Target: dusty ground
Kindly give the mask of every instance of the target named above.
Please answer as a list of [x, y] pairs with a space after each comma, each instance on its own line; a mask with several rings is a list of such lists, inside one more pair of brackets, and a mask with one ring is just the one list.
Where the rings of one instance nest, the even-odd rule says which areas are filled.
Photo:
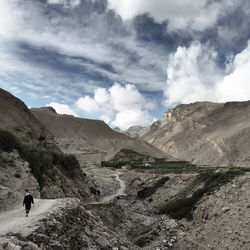
[[[198, 249], [213, 249], [228, 250], [243, 249], [245, 250], [250, 249], [250, 241], [249, 237], [250, 227], [250, 172], [235, 178], [234, 180], [223, 186], [211, 194], [206, 196], [198, 203], [194, 213], [192, 222], [185, 219], [178, 221], [177, 243], [174, 245], [174, 249]], [[149, 211], [154, 211], [157, 204], [164, 200], [171, 200], [179, 193], [184, 193], [188, 196], [192, 191], [190, 187], [196, 175], [197, 174], [166, 174], [170, 179], [152, 195], [148, 198], [136, 204]], [[130, 174], [124, 172], [122, 176], [126, 183], [128, 188], [126, 192], [130, 194], [132, 197], [136, 197], [138, 191], [144, 187], [149, 186], [162, 176], [145, 172], [132, 171]]]
[[[96, 187], [102, 192], [95, 202], [85, 203], [82, 208], [78, 208], [77, 213], [89, 213], [96, 224], [86, 232], [84, 240], [95, 249], [103, 249], [104, 245], [108, 249], [133, 249], [160, 250], [175, 249], [182, 250], [187, 249], [230, 250], [241, 249], [246, 250], [250, 249], [249, 233], [250, 229], [250, 173], [237, 177], [211, 194], [205, 196], [198, 202], [191, 221], [185, 219], [179, 220], [172, 219], [167, 215], [156, 214], [156, 208], [162, 201], [171, 200], [178, 195], [183, 194], [190, 196], [194, 188], [192, 184], [197, 174], [157, 174], [147, 171], [142, 172], [138, 171], [121, 169], [117, 170], [108, 168], [88, 167], [83, 170], [94, 180]], [[13, 233], [20, 232], [24, 228], [23, 233], [29, 233], [40, 225], [40, 221], [47, 218], [47, 213], [63, 207], [64, 203], [58, 200], [37, 200], [35, 206], [31, 211], [31, 217], [25, 219], [22, 207], [0, 215], [0, 221], [1, 227], [0, 234], [4, 235], [9, 232]], [[138, 191], [152, 186], [164, 177], [169, 177], [164, 184], [144, 199], [138, 197]], [[80, 226], [75, 229], [77, 234], [82, 230]], [[98, 231], [95, 226], [103, 229]], [[78, 221], [73, 224], [77, 226]], [[71, 217], [72, 212], [68, 211]], [[64, 221], [62, 214], [62, 222]], [[119, 248], [122, 244], [123, 248]]]
[[250, 240], [249, 236], [250, 230], [250, 175], [249, 173], [243, 176], [237, 177], [231, 182], [209, 196], [204, 197], [198, 206], [194, 214], [194, 219], [192, 223], [182, 222], [185, 226], [185, 232], [180, 232], [179, 239], [177, 246], [177, 249], [221, 249], [233, 250], [238, 249], [246, 250], [250, 249]]

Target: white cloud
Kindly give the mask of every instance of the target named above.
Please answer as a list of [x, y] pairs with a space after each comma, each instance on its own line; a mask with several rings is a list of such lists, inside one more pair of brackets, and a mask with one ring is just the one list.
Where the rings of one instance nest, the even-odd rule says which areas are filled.
[[[235, 56], [231, 61], [230, 65], [225, 72], [220, 71], [216, 63], [217, 55], [213, 49], [198, 43], [193, 43], [189, 48], [179, 47], [175, 53], [171, 57], [168, 65], [167, 72], [168, 77], [165, 92], [166, 102], [169, 106], [178, 103], [188, 103], [198, 101], [213, 101], [218, 102], [250, 100], [250, 44], [240, 53]], [[231, 69], [229, 73], [227, 70]]]
[[111, 122], [111, 118], [110, 117], [105, 115], [101, 115], [100, 118], [101, 121], [102, 119], [105, 123], [109, 124]]
[[204, 30], [214, 25], [218, 18], [221, 11], [225, 12], [226, 7], [231, 4], [234, 0], [226, 1], [222, 1], [192, 0], [177, 0], [173, 1], [151, 0], [108, 0], [109, 8], [114, 10], [125, 20], [131, 19], [137, 15], [147, 13], [157, 21], [155, 22], [162, 22], [165, 20], [169, 20], [169, 26], [170, 30], [190, 28], [196, 30]]
[[[95, 12], [91, 14], [87, 14], [83, 12], [83, 17], [74, 16], [73, 10], [66, 15], [60, 15], [55, 11], [49, 12], [40, 1], [0, 0], [0, 40], [3, 40], [9, 44], [13, 41], [18, 43], [20, 42], [41, 48], [45, 48], [69, 57], [86, 58], [86, 62], [80, 59], [68, 60], [68, 64], [81, 64], [87, 70], [96, 75], [100, 75], [112, 79], [119, 79], [137, 84], [144, 84], [148, 89], [159, 90], [164, 86], [163, 73], [166, 66], [166, 59], [167, 55], [163, 53], [163, 49], [157, 47], [139, 43], [129, 25], [124, 25], [114, 19], [113, 29], [110, 27], [108, 14], [97, 15]], [[81, 0], [47, 0], [47, 4], [67, 6], [76, 6]], [[117, 34], [116, 22], [124, 30], [121, 34]], [[140, 59], [135, 63], [131, 62], [131, 54]], [[114, 70], [105, 69], [102, 65], [112, 65]], [[24, 63], [22, 59], [16, 58], [20, 63]], [[16, 54], [9, 49], [8, 54]], [[155, 68], [152, 67], [152, 62], [154, 62]], [[154, 82], [154, 84], [149, 84], [149, 82]], [[26, 63], [30, 63], [28, 59]], [[28, 71], [22, 71], [27, 73]]]
[[76, 104], [78, 108], [83, 110], [89, 113], [93, 112], [97, 112], [99, 111], [99, 107], [97, 103], [96, 104], [95, 100], [88, 96], [84, 96], [86, 97], [80, 97], [76, 103]]
[[220, 73], [217, 69], [217, 66], [215, 62], [217, 54], [214, 50], [208, 47], [195, 42], [188, 48], [183, 47], [179, 47], [175, 53], [170, 57], [170, 59], [167, 70], [167, 76], [168, 76], [166, 89], [165, 94], [167, 98], [167, 102], [171, 104], [180, 102], [184, 103], [188, 103], [197, 101], [202, 100], [214, 100], [216, 99], [213, 93], [214, 84], [220, 79]]
[[147, 112], [140, 110], [125, 110], [127, 111], [122, 111], [117, 113], [115, 119], [111, 124], [115, 127], [118, 127], [124, 130], [125, 130], [134, 125], [137, 125], [144, 126], [152, 122], [152, 120], [147, 113]]
[[249, 42], [247, 47], [240, 53], [235, 56], [232, 66], [232, 70], [230, 74], [226, 75], [223, 80], [219, 83], [217, 84], [216, 88], [217, 98], [221, 101], [231, 101], [229, 100], [238, 101], [243, 101], [250, 100], [250, 46], [250, 42]]
[[94, 101], [99, 105], [107, 105], [108, 101], [109, 103], [110, 96], [109, 92], [104, 88], [97, 88], [94, 93]]
[[145, 101], [144, 98], [135, 86], [130, 84], [125, 85], [124, 87], [117, 83], [115, 83], [109, 90], [111, 97], [111, 101], [113, 106], [114, 104], [114, 109], [118, 111], [124, 111], [133, 109], [134, 110], [141, 110], [144, 105], [145, 105]]
[[97, 113], [102, 120], [115, 126], [118, 126], [122, 129], [126, 129], [131, 126], [136, 125], [144, 125], [150, 121], [150, 118], [146, 110], [153, 106], [149, 103], [146, 103], [145, 99], [135, 86], [130, 84], [123, 86], [118, 83], [114, 83], [109, 89], [101, 88], [97, 88], [94, 93], [93, 97], [88, 96], [80, 97], [76, 103], [77, 107], [82, 110], [89, 113]]
[[58, 114], [63, 114], [72, 115], [78, 117], [78, 114], [69, 107], [68, 105], [54, 102], [52, 102], [46, 105], [48, 108], [49, 106], [54, 108]]

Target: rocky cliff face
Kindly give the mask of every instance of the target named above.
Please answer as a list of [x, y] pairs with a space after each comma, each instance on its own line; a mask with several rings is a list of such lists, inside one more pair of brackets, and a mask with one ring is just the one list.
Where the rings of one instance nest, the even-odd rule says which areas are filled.
[[250, 154], [248, 149], [250, 145], [250, 101], [247, 102], [232, 102], [223, 104], [204, 102], [185, 105], [180, 105], [175, 108], [170, 110], [165, 113], [162, 119], [152, 124], [149, 130], [141, 138], [151, 143], [160, 149], [176, 158], [187, 160], [198, 164], [236, 166], [250, 166]]
[[138, 138], [140, 137], [147, 132], [148, 128], [149, 127], [137, 126], [133, 126], [129, 128], [124, 132], [127, 134], [127, 135], [133, 138]]
[[0, 211], [9, 209], [14, 206], [18, 203], [22, 204], [23, 194], [25, 190], [29, 190], [33, 194], [35, 198], [40, 198], [40, 188], [38, 182], [30, 172], [29, 164], [19, 157], [19, 155], [16, 151], [11, 153], [1, 153], [0, 156]]
[[98, 164], [103, 160], [109, 159], [123, 148], [129, 149], [157, 157], [162, 157], [167, 156], [162, 151], [146, 142], [145, 142], [131, 138], [124, 134], [115, 131], [102, 121], [78, 118], [68, 115], [59, 115], [49, 108], [34, 109], [30, 110], [33, 114], [50, 132], [55, 137], [57, 145], [64, 153], [68, 153], [76, 155], [80, 161], [82, 165], [91, 164]]

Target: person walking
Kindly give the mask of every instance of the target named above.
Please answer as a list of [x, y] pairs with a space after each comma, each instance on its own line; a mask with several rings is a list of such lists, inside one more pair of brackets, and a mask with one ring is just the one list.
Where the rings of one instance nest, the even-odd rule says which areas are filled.
[[34, 204], [34, 200], [32, 195], [31, 195], [29, 191], [27, 191], [27, 193], [25, 195], [23, 202], [23, 206], [25, 206], [26, 213], [26, 217], [28, 217], [29, 212], [31, 208], [31, 204]]

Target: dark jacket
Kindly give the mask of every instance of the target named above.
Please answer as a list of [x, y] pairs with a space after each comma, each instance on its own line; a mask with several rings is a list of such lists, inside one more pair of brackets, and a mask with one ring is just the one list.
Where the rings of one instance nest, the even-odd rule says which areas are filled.
[[33, 196], [32, 195], [28, 193], [29, 194], [26, 194], [23, 201], [23, 205], [31, 206], [31, 203], [34, 204]]

